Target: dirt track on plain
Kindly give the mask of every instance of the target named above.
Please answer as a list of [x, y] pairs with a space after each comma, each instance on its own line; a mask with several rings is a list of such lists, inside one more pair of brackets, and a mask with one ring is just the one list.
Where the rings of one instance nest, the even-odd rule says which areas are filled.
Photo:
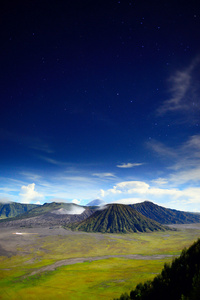
[[177, 256], [171, 255], [154, 255], [150, 256], [136, 255], [108, 255], [104, 256], [91, 257], [81, 258], [75, 258], [63, 260], [57, 262], [48, 266], [46, 266], [37, 270], [36, 270], [29, 275], [27, 276], [32, 276], [43, 272], [52, 271], [56, 270], [57, 268], [62, 266], [71, 265], [79, 263], [89, 262], [107, 259], [112, 258], [124, 258], [138, 260], [153, 260], [176, 257]]
[[[104, 239], [107, 235], [112, 239], [135, 240], [132, 236], [128, 235], [108, 234], [78, 232], [75, 232], [66, 230], [61, 227], [58, 226], [54, 227], [49, 227], [43, 228], [39, 227], [29, 228], [15, 228], [17, 227], [1, 228], [0, 226], [0, 256], [5, 256], [10, 257], [13, 255], [19, 254], [19, 250], [17, 250], [18, 247], [23, 248], [24, 246], [27, 250], [23, 254], [29, 254], [29, 247], [36, 242], [38, 238], [41, 238], [49, 236], [68, 236], [75, 235], [77, 236], [82, 235], [86, 235], [95, 236], [95, 238], [99, 240]], [[135, 255], [130, 254], [126, 255], [110, 255], [85, 257], [71, 258], [60, 260], [54, 263], [44, 267], [35, 270], [27, 276], [32, 276], [44, 272], [53, 271], [62, 266], [70, 265], [80, 263], [89, 262], [112, 258], [123, 258], [137, 260], [157, 260], [167, 258], [172, 258], [176, 256], [170, 255], [153, 255], [149, 256], [134, 254]], [[200, 229], [200, 224], [182, 224], [180, 225], [170, 225], [180, 230], [185, 228], [190, 229]]]

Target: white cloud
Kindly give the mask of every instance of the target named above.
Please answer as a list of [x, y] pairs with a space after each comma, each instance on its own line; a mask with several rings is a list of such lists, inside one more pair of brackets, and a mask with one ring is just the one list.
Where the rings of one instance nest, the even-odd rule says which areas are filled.
[[72, 203], [77, 204], [77, 205], [81, 203], [81, 200], [75, 199], [74, 200], [73, 198]]
[[147, 193], [156, 197], [159, 196], [170, 196], [179, 197], [183, 195], [181, 190], [180, 192], [180, 190], [176, 188], [168, 189], [164, 189], [151, 187], [151, 188], [148, 189]]
[[120, 199], [112, 202], [112, 203], [123, 204], [127, 204], [125, 205], [131, 204], [140, 203], [145, 201], [147, 199], [135, 198], [123, 198], [125, 199]]
[[105, 197], [109, 195], [114, 195], [116, 196], [122, 194], [135, 194], [133, 193], [141, 194], [145, 194], [149, 187], [149, 186], [147, 183], [139, 181], [124, 181], [126, 182], [121, 182], [116, 184], [113, 188], [106, 190], [108, 191], [101, 190], [101, 197]]
[[[150, 185], [145, 182], [141, 181], [129, 181], [125, 182], [121, 182], [117, 184], [111, 189], [104, 191], [104, 196], [111, 200], [110, 201], [114, 203], [123, 203], [125, 204], [130, 202], [133, 203], [145, 201], [144, 199], [159, 203], [166, 203], [166, 207], [173, 203], [179, 204], [181, 208], [181, 202], [185, 204], [190, 205], [193, 203], [200, 205], [200, 188], [186, 188], [182, 189], [176, 188], [161, 188]], [[122, 195], [126, 197], [121, 198]], [[134, 197], [130, 197], [131, 194]], [[111, 198], [114, 196], [114, 199]]]
[[114, 186], [113, 189], [109, 189], [108, 192], [109, 193], [117, 194], [121, 194], [123, 192], [119, 190], [118, 190], [116, 186]]
[[7, 204], [13, 202], [9, 199], [11, 198], [6, 197], [2, 197], [1, 199], [0, 197], [0, 203], [3, 204]]
[[149, 186], [147, 183], [139, 181], [124, 181], [126, 182], [121, 182], [117, 184], [111, 189], [108, 191], [113, 192], [114, 190], [114, 193], [126, 193], [131, 194], [135, 192], [138, 193], [144, 193], [148, 190]]
[[102, 188], [100, 191], [100, 193], [101, 197], [105, 197], [105, 192]]
[[121, 165], [117, 165], [118, 168], [130, 168], [140, 166], [144, 164], [142, 163], [122, 163]]
[[33, 184], [30, 184], [26, 186], [22, 186], [21, 189], [21, 193], [18, 195], [21, 197], [21, 201], [19, 202], [24, 203], [29, 203], [36, 202], [40, 199], [43, 199], [43, 195], [39, 193], [36, 191], [35, 190], [35, 183], [31, 183]]
[[184, 192], [188, 197], [188, 201], [191, 203], [200, 203], [200, 196], [199, 198], [200, 192], [200, 188], [196, 187], [197, 188], [193, 187], [191, 188], [187, 188]]

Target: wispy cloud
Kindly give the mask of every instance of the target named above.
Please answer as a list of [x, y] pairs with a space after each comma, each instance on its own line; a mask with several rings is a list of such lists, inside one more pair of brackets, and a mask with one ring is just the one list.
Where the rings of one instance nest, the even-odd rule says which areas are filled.
[[31, 142], [33, 143], [31, 144], [30, 144], [29, 148], [31, 148], [35, 150], [43, 152], [48, 154], [53, 153], [55, 152], [50, 148], [48, 144], [42, 143], [41, 141], [37, 141], [35, 140]]
[[27, 172], [23, 171], [19, 173], [21, 175], [27, 179], [30, 180], [36, 181], [40, 181], [42, 178], [42, 176], [31, 172]]
[[172, 184], [177, 185], [189, 183], [195, 185], [200, 183], [200, 166], [195, 166], [197, 167], [189, 168], [191, 169], [181, 170], [170, 174], [168, 178], [169, 182], [174, 183]]
[[51, 164], [56, 165], [64, 165], [65, 163], [51, 158], [44, 156], [41, 155], [37, 157], [39, 157], [39, 158]]
[[163, 158], [169, 159], [170, 157], [170, 162], [174, 161], [173, 166], [169, 167], [175, 170], [182, 169], [186, 167], [198, 166], [197, 165], [197, 160], [200, 160], [200, 135], [194, 135], [189, 137], [188, 136], [188, 140], [177, 146], [169, 147], [162, 143], [152, 139], [147, 145], [157, 154]]
[[145, 163], [123, 163], [121, 164], [116, 166], [119, 168], [131, 168], [143, 165]]
[[195, 184], [200, 183], [200, 135], [195, 135], [189, 137], [187, 141], [178, 146], [171, 148], [167, 147], [163, 144], [159, 143], [156, 141], [152, 141], [150, 145], [151, 149], [155, 151], [162, 159], [164, 158], [169, 164], [167, 168], [167, 172], [168, 174], [167, 178], [162, 178], [170, 183], [176, 184], [178, 185], [187, 183], [191, 183]]
[[169, 94], [170, 92], [171, 96], [168, 100], [164, 101], [162, 105], [157, 110], [158, 115], [162, 115], [168, 112], [182, 112], [194, 110], [199, 110], [199, 97], [197, 91], [198, 87], [198, 83], [196, 81], [195, 70], [200, 64], [200, 57], [196, 57], [188, 67], [180, 71], [180, 70], [176, 71], [168, 80], [170, 85]]
[[51, 148], [47, 142], [37, 137], [31, 136], [27, 136], [27, 135], [16, 132], [0, 129], [0, 139], [7, 140], [19, 145], [19, 146], [21, 145], [41, 152], [48, 153], [52, 153], [54, 152]]
[[162, 185], [166, 185], [168, 182], [168, 180], [164, 178], [159, 178], [152, 180], [152, 183], [158, 185], [158, 186]]
[[163, 158], [177, 158], [177, 151], [174, 147], [173, 149], [156, 140], [152, 139], [151, 140], [151, 141], [147, 143], [147, 146], [150, 148], [160, 156]]
[[94, 173], [91, 175], [101, 178], [109, 178], [112, 177], [110, 178], [116, 177], [115, 174], [111, 173], [101, 172], [103, 173]]
[[56, 182], [57, 181], [65, 182], [69, 184], [70, 182], [74, 182], [75, 184], [79, 183], [80, 184], [82, 183], [84, 186], [87, 182], [87, 184], [92, 183], [94, 183], [94, 181], [91, 177], [87, 176], [83, 176], [80, 174], [81, 175], [72, 176], [74, 175], [68, 176], [59, 176], [56, 178]]
[[185, 151], [189, 151], [190, 153], [192, 151], [194, 156], [200, 158], [200, 135], [192, 135], [194, 136], [190, 136], [188, 140], [184, 145], [183, 148]]
[[16, 191], [16, 187], [12, 187], [14, 186], [10, 187], [0, 187], [0, 193], [1, 191], [6, 192], [15, 192]]

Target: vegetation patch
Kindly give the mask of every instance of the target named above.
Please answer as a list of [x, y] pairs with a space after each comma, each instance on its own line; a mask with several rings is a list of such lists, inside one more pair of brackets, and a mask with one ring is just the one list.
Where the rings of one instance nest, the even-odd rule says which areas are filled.
[[[53, 235], [47, 235], [43, 229], [37, 231], [39, 235], [29, 235], [18, 237], [8, 233], [4, 241], [7, 246], [10, 241], [16, 249], [16, 254], [11, 257], [0, 256], [0, 285], [1, 299], [55, 299], [57, 296], [60, 299], [111, 299], [119, 297], [121, 293], [129, 292], [134, 289], [139, 282], [144, 282], [153, 278], [162, 270], [164, 263], [172, 261], [172, 258], [161, 258], [157, 260], [135, 260], [127, 258], [119, 257], [103, 259], [106, 255], [157, 255], [161, 254], [168, 255], [176, 255], [180, 254], [182, 249], [192, 244], [199, 236], [200, 231], [196, 229], [185, 229], [178, 231], [144, 233], [140, 234], [136, 233], [130, 234], [111, 234], [91, 233], [63, 231], [67, 235], [58, 235], [56, 230]], [[81, 257], [87, 258], [87, 262], [80, 263], [59, 267], [53, 271], [39, 272], [33, 276], [30, 276], [32, 273], [62, 260], [72, 259]], [[14, 241], [18, 244], [18, 238], [23, 239], [18, 251], [15, 246]], [[96, 255], [103, 258], [97, 261], [91, 261], [89, 257], [96, 257]], [[52, 234], [52, 230], [46, 232], [48, 232]]]
[[179, 258], [174, 259], [171, 264], [165, 264], [163, 269], [161, 273], [155, 277], [152, 281], [148, 280], [144, 284], [140, 283], [136, 286], [135, 290], [132, 290], [129, 296], [127, 293], [122, 295], [119, 299], [124, 300], [145, 300], [149, 299], [160, 300], [160, 299], [167, 300], [169, 299], [174, 300], [180, 299], [181, 300], [199, 300], [200, 290], [200, 238], [199, 240], [187, 249], [183, 250]]

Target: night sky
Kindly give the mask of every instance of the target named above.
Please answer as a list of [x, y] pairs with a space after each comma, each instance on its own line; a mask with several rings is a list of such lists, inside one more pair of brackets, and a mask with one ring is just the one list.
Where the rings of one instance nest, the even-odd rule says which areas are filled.
[[191, 211], [200, 211], [200, 20], [200, 4], [196, 1], [144, 1], [140, 0], [70, 1], [4, 1], [0, 10], [1, 55], [0, 80], [0, 200], [4, 202], [13, 201], [24, 203], [43, 203], [53, 201], [72, 202], [83, 205], [96, 198], [109, 202], [133, 203], [148, 200], [167, 207]]

